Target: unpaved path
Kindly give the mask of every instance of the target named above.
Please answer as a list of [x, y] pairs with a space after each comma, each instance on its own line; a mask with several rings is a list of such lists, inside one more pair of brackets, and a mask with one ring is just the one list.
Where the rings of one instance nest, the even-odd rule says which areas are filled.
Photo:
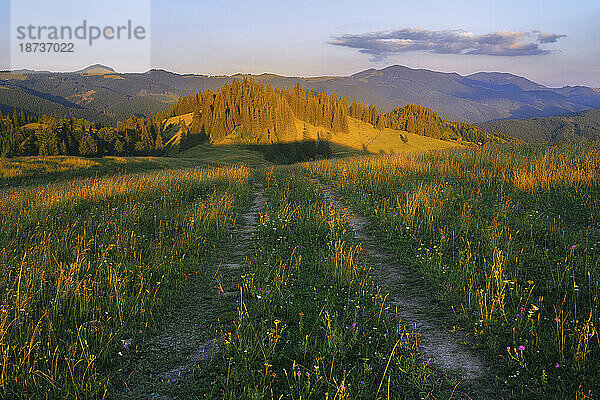
[[223, 311], [223, 303], [231, 309], [236, 302], [237, 286], [242, 267], [251, 249], [251, 242], [259, 220], [259, 211], [265, 206], [262, 184], [256, 182], [253, 202], [250, 208], [239, 216], [240, 228], [232, 232], [232, 240], [215, 256], [215, 263], [208, 275], [213, 289], [207, 291], [206, 281], [195, 290], [186, 291], [168, 319], [161, 328], [160, 333], [136, 347], [135, 354], [133, 349], [124, 349], [125, 357], [129, 357], [131, 361], [125, 370], [121, 389], [115, 389], [112, 398], [133, 399], [176, 399], [178, 395], [172, 395], [178, 386], [183, 385], [194, 369], [218, 355], [220, 346], [219, 328], [222, 324], [220, 317]]
[[311, 182], [320, 188], [329, 202], [345, 217], [370, 260], [374, 263], [373, 267], [374, 275], [380, 284], [390, 292], [390, 303], [396, 307], [398, 316], [406, 326], [415, 326], [419, 330], [421, 339], [420, 345], [427, 357], [429, 362], [438, 368], [456, 375], [464, 381], [471, 382], [489, 376], [490, 371], [484, 359], [473, 352], [466, 344], [467, 339], [464, 332], [451, 332], [442, 322], [444, 318], [443, 312], [425, 287], [424, 282], [409, 269], [396, 264], [393, 255], [381, 248], [376, 239], [368, 232], [369, 222], [366, 218], [358, 214], [345, 204], [340, 195], [327, 185], [321, 184], [318, 180], [313, 178]]

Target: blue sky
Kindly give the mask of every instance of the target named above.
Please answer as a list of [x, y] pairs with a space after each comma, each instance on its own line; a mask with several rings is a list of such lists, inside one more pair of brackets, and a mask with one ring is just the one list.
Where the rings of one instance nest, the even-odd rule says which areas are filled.
[[[509, 1], [460, 0], [450, 1], [414, 0], [409, 1], [387, 0], [353, 1], [237, 0], [208, 1], [152, 0], [152, 66], [173, 71], [214, 75], [240, 72], [253, 73], [269, 72], [287, 75], [309, 76], [322, 75], [346, 75], [369, 68], [379, 68], [394, 64], [465, 74], [480, 71], [498, 71], [515, 73], [547, 85], [584, 84], [600, 88], [600, 2], [596, 0], [554, 1], [529, 0]], [[523, 43], [538, 46], [545, 54], [516, 56], [496, 55], [481, 50], [482, 55], [466, 55], [470, 48], [454, 54], [436, 53], [426, 46], [419, 50], [390, 52], [381, 57], [374, 57], [372, 51], [353, 47], [346, 42], [342, 45], [331, 44], [335, 39], [349, 35], [354, 39], [386, 32], [400, 31], [406, 29], [417, 30], [446, 40], [444, 32], [457, 30], [481, 37], [499, 32], [521, 32], [528, 35]], [[538, 44], [535, 30], [564, 36], [552, 43]], [[0, 12], [0, 34], [6, 37], [8, 13]], [[2, 49], [7, 45], [0, 42], [0, 57], [6, 57]], [[8, 0], [0, 0], [0, 6], [7, 7]]]

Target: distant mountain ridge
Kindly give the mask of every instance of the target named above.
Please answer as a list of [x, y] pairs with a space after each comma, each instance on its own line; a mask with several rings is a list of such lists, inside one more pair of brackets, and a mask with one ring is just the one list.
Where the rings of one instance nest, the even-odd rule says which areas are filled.
[[517, 138], [527, 142], [540, 143], [575, 142], [586, 140], [600, 140], [600, 109], [591, 109], [584, 111], [560, 116], [546, 117], [539, 117], [521, 120], [509, 120], [485, 122], [477, 125], [489, 132]]
[[550, 88], [514, 74], [495, 72], [481, 72], [465, 76], [455, 73], [439, 72], [396, 65], [381, 69], [369, 69], [346, 77], [287, 77], [274, 74], [218, 76], [179, 74], [155, 68], [143, 73], [120, 73], [105, 65], [96, 64], [71, 73], [37, 72], [23, 70], [12, 73], [0, 73], [0, 86], [9, 89], [0, 91], [0, 111], [5, 113], [17, 108], [36, 114], [41, 112], [65, 115], [72, 113], [107, 122], [133, 115], [148, 116], [174, 105], [178, 96], [209, 89], [215, 91], [233, 80], [247, 77], [268, 83], [277, 88], [292, 88], [298, 81], [304, 88], [345, 96], [350, 103], [354, 100], [375, 105], [382, 113], [406, 104], [415, 104], [435, 109], [444, 119], [475, 123], [496, 120], [556, 116], [600, 107], [600, 93], [598, 89], [582, 86], [567, 86], [560, 88]]

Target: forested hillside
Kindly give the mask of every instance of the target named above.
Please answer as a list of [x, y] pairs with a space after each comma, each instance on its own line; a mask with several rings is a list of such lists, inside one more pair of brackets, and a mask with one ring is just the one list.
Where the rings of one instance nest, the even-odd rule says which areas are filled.
[[442, 119], [435, 110], [417, 105], [409, 105], [392, 110], [384, 115], [385, 126], [391, 128], [443, 140], [456, 140], [465, 141], [482, 144], [485, 143], [505, 143], [507, 140], [497, 135], [490, 134], [483, 129], [471, 124], [459, 122], [452, 122]]
[[583, 140], [600, 140], [600, 109], [593, 109], [562, 116], [539, 118], [533, 118], [522, 120], [514, 120], [496, 121], [479, 124], [485, 130], [499, 134], [517, 138], [531, 143], [550, 142], [575, 142]]
[[350, 106], [345, 98], [321, 92], [315, 94], [312, 90], [306, 91], [298, 82], [291, 91], [286, 89], [276, 89], [262, 81], [256, 82], [245, 78], [241, 81], [235, 81], [224, 86], [215, 93], [209, 90], [180, 98], [177, 104], [170, 112], [171, 117], [193, 113], [193, 119], [187, 135], [208, 135], [213, 142], [218, 142], [233, 132], [243, 141], [254, 143], [271, 143], [304, 139], [292, 122], [295, 117], [316, 126], [322, 126], [334, 133], [348, 133], [348, 116], [373, 125], [380, 129], [389, 128], [445, 140], [458, 140], [476, 143], [499, 143], [507, 141], [473, 125], [443, 120], [434, 110], [419, 106], [405, 106], [381, 115], [374, 105], [364, 105], [355, 100]]
[[[215, 92], [208, 90], [179, 98], [175, 106], [165, 113], [157, 113], [151, 118], [132, 117], [118, 122], [113, 126], [74, 117], [62, 118], [45, 115], [39, 117], [15, 110], [9, 115], [0, 115], [0, 155], [6, 157], [33, 155], [74, 155], [93, 156], [116, 155], [162, 155], [166, 143], [173, 144], [173, 137], [177, 135], [177, 151], [182, 151], [208, 141], [214, 144], [222, 143], [226, 139], [228, 144], [271, 145], [309, 140], [328, 141], [332, 135], [349, 134], [349, 116], [381, 130], [388, 128], [442, 140], [480, 143], [502, 143], [504, 139], [490, 134], [475, 126], [463, 123], [444, 121], [434, 110], [419, 106], [405, 106], [381, 115], [374, 105], [364, 105], [356, 101], [349, 105], [346, 98], [321, 92], [307, 91], [297, 83], [292, 90], [274, 88], [270, 85], [245, 78], [231, 82]], [[324, 129], [323, 136], [311, 137], [305, 128], [299, 128], [297, 121]], [[176, 129], [170, 126], [173, 117], [186, 115], [192, 118], [177, 118]]]
[[215, 94], [209, 90], [180, 98], [176, 106], [171, 111], [171, 116], [193, 113], [194, 117], [189, 129], [189, 134], [208, 134], [212, 142], [219, 142], [232, 133], [236, 134], [242, 141], [256, 144], [300, 140], [294, 122], [294, 117], [304, 120], [314, 125], [323, 126], [335, 133], [347, 131], [348, 104], [346, 100], [335, 95], [320, 93], [316, 96], [311, 90], [308, 94], [297, 84], [291, 92], [284, 89], [273, 89], [271, 85], [266, 85], [262, 82], [257, 83], [247, 79], [222, 86]]

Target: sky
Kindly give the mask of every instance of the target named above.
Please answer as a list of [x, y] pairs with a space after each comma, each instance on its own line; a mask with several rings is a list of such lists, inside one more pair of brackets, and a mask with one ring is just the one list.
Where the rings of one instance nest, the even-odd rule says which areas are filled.
[[[446, 72], [457, 72], [463, 75], [481, 71], [510, 72], [549, 86], [578, 85], [600, 87], [600, 0], [551, 1], [533, 0], [448, 0], [444, 1], [422, 0], [403, 1], [399, 0], [342, 1], [314, 0], [225, 0], [217, 1], [151, 0], [151, 67], [183, 73], [222, 75], [238, 73], [274, 73], [291, 76], [339, 76], [352, 74], [369, 68], [382, 68], [395, 64]], [[0, 63], [7, 64], [9, 13], [0, 11]], [[125, 58], [120, 65], [122, 72], [130, 72]], [[8, 8], [9, 0], [0, 0], [0, 10]]]

